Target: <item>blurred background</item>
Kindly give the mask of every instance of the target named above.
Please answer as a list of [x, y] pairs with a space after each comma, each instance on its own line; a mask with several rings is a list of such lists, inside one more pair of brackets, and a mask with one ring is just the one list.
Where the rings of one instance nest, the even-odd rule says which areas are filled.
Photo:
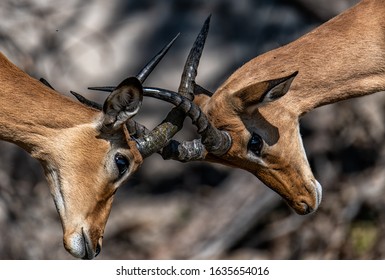
[[[149, 157], [139, 171], [118, 191], [106, 229], [102, 252], [97, 259], [385, 259], [385, 93], [373, 95], [320, 108], [306, 115], [301, 122], [301, 129], [307, 154], [315, 175], [323, 187], [323, 201], [318, 211], [310, 216], [298, 216], [274, 193], [253, 176], [244, 171], [213, 164], [163, 161], [159, 155]], [[159, 49], [180, 31], [181, 36], [145, 84], [176, 90], [187, 54], [206, 17], [212, 14], [211, 27], [199, 68], [197, 82], [213, 92], [236, 69], [255, 56], [288, 43], [303, 35], [357, 2], [353, 0], [279, 0], [149, 1], [101, 1], [60, 0], [50, 1], [4, 0], [0, 4], [0, 50], [13, 62], [35, 78], [45, 77], [59, 92], [67, 95], [70, 90], [75, 90], [96, 101], [103, 102], [105, 95], [86, 90], [88, 86], [115, 85], [128, 76], [134, 75]], [[61, 225], [39, 163], [18, 147], [0, 141], [0, 259], [73, 259], [63, 248]], [[161, 102], [145, 98], [141, 112], [136, 119], [150, 128], [159, 123], [171, 107]], [[186, 139], [193, 138], [195, 131], [187, 120], [186, 126], [177, 138]]]

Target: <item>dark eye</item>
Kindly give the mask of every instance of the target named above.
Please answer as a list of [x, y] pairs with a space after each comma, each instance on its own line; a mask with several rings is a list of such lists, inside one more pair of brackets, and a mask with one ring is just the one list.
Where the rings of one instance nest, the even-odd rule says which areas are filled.
[[120, 155], [119, 153], [115, 155], [115, 162], [119, 172], [119, 176], [121, 176], [127, 171], [129, 166], [129, 162], [127, 158], [121, 154]]
[[263, 146], [263, 142], [262, 137], [255, 133], [253, 133], [251, 138], [249, 141], [248, 145], [248, 149], [256, 155], [259, 156], [261, 155], [261, 151]]

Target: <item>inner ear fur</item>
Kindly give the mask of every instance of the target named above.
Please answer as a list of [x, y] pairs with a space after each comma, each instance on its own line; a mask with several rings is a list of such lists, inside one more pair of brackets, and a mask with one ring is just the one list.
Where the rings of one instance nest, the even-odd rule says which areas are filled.
[[266, 103], [271, 102], [280, 98], [288, 92], [292, 82], [298, 73], [298, 71], [291, 74], [291, 75], [279, 78], [256, 83], [248, 86], [236, 92], [233, 96], [238, 98], [238, 102], [240, 102], [239, 107], [244, 108], [248, 108], [248, 107]]
[[124, 123], [129, 119], [136, 115], [140, 108], [142, 103], [143, 97], [143, 89], [142, 85], [139, 80], [135, 77], [131, 77], [126, 79], [117, 86], [113, 92], [109, 95], [104, 103], [103, 108], [103, 127], [114, 130], [118, 129]]

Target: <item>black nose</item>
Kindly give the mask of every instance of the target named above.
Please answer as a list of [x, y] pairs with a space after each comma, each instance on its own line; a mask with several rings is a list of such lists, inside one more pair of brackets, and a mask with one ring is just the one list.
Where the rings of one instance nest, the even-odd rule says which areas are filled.
[[101, 245], [98, 243], [96, 247], [95, 253], [95, 257], [97, 257], [101, 251]]

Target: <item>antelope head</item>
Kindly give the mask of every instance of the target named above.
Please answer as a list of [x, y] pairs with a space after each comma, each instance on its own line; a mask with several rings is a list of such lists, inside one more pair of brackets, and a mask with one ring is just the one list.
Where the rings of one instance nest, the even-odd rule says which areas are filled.
[[194, 100], [201, 108], [215, 127], [229, 134], [233, 143], [226, 153], [218, 155], [206, 153], [203, 159], [213, 162], [225, 164], [234, 167], [241, 168], [250, 172], [260, 179], [263, 183], [281, 195], [298, 214], [307, 214], [316, 210], [321, 200], [321, 186], [315, 179], [307, 160], [299, 129], [299, 116], [292, 108], [291, 103], [285, 96], [289, 91], [291, 85], [298, 73], [294, 72], [290, 74], [263, 81], [255, 81], [251, 84], [234, 89], [234, 84], [228, 81], [210, 97], [205, 94], [198, 94]]
[[43, 155], [32, 154], [42, 162], [55, 204], [61, 220], [63, 229], [63, 243], [68, 252], [78, 258], [91, 259], [97, 256], [101, 250], [104, 231], [112, 205], [114, 195], [120, 185], [128, 179], [137, 169], [143, 161], [143, 156], [136, 142], [129, 133], [126, 124], [139, 111], [143, 96], [143, 89], [141, 81], [135, 77], [130, 77], [123, 81], [107, 98], [100, 111], [82, 106], [83, 111], [92, 110], [92, 123], [85, 123], [61, 130], [48, 138], [49, 142], [44, 145]]
[[142, 83], [136, 78], [125, 79], [107, 98], [101, 111], [87, 107], [60, 94], [24, 73], [0, 54], [0, 86], [0, 139], [14, 143], [20, 146], [41, 162], [47, 178], [52, 196], [62, 224], [64, 247], [76, 258], [93, 259], [101, 250], [103, 234], [112, 203], [114, 194], [119, 186], [139, 167], [143, 159], [136, 143], [127, 132], [125, 122], [133, 117], [140, 108], [143, 92]]
[[63, 226], [63, 240], [65, 248], [75, 257], [79, 258], [92, 259], [98, 255], [102, 246], [102, 240], [106, 223], [110, 212], [114, 195], [120, 185], [141, 165], [143, 158], [138, 149], [136, 143], [130, 136], [124, 123], [138, 112], [143, 95], [142, 85], [137, 78], [131, 78], [122, 82], [117, 88], [106, 100], [100, 113], [96, 113], [93, 122], [65, 129], [51, 137], [49, 144], [45, 145], [46, 155], [39, 157], [43, 163], [46, 175], [50, 185], [52, 195]]

